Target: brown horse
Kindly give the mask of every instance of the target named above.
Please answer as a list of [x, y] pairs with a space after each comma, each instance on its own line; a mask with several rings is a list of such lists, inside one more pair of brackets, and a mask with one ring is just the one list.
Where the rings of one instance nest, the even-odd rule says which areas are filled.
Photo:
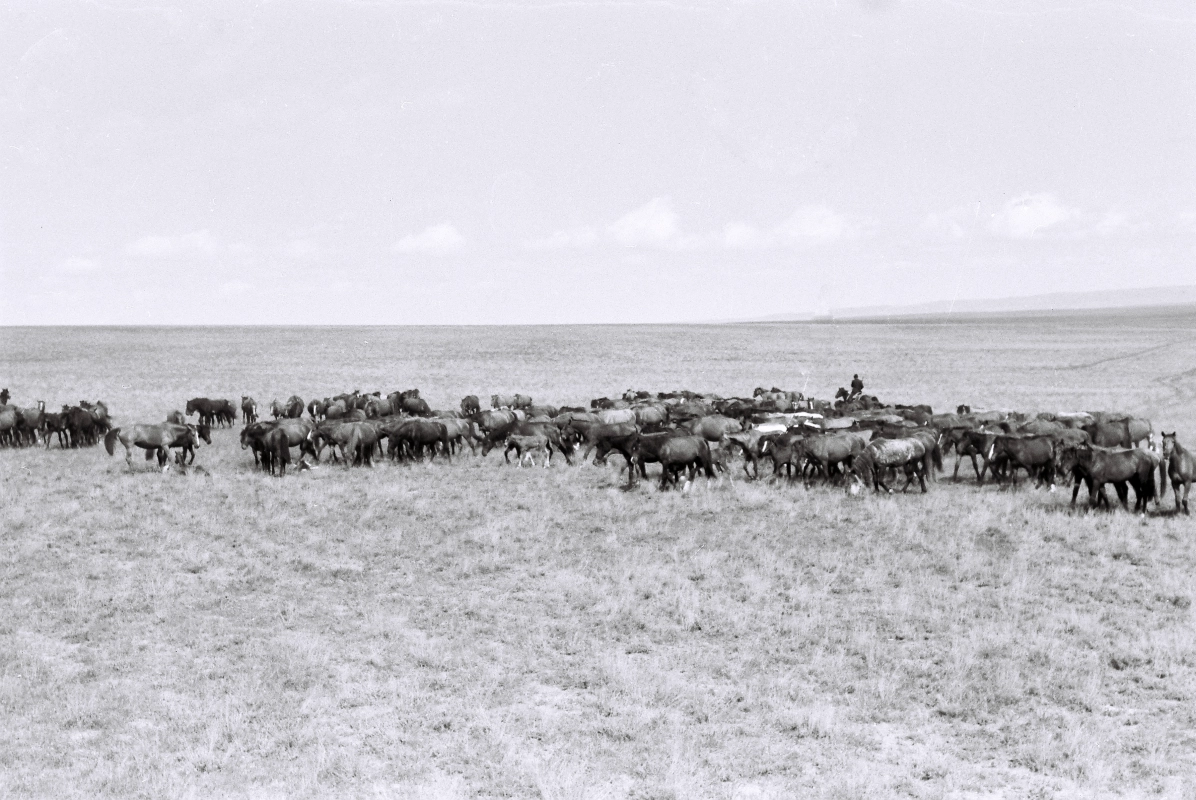
[[[1196, 480], [1196, 457], [1177, 441], [1175, 432], [1168, 433], [1162, 432], [1163, 447], [1160, 473], [1166, 470], [1167, 476], [1174, 490], [1176, 503], [1176, 513], [1182, 508], [1184, 514], [1190, 514], [1188, 500], [1193, 481]], [[1164, 494], [1167, 481], [1160, 474], [1160, 496]], [[1181, 499], [1181, 486], [1183, 490]]]
[[1076, 479], [1073, 488], [1072, 503], [1074, 507], [1080, 479], [1088, 485], [1090, 506], [1097, 508], [1103, 503], [1108, 510], [1112, 508], [1104, 489], [1105, 483], [1113, 483], [1123, 507], [1128, 510], [1128, 499], [1124, 488], [1126, 484], [1134, 488], [1136, 495], [1135, 512], [1145, 513], [1148, 500], [1155, 496], [1154, 473], [1155, 461], [1148, 451], [1136, 448], [1111, 449], [1085, 445], [1061, 449], [1058, 460], [1062, 471], [1071, 473]]
[[133, 466], [132, 455], [133, 446], [147, 450], [147, 461], [156, 454], [164, 472], [167, 467], [167, 459], [169, 448], [181, 448], [184, 455], [190, 454], [190, 462], [194, 461], [194, 451], [198, 446], [197, 436], [207, 443], [211, 443], [209, 426], [202, 424], [198, 426], [162, 423], [160, 424], [138, 424], [128, 429], [114, 428], [107, 433], [104, 440], [105, 447], [110, 456], [115, 454], [115, 445], [118, 441], [126, 448], [126, 462], [131, 470]]

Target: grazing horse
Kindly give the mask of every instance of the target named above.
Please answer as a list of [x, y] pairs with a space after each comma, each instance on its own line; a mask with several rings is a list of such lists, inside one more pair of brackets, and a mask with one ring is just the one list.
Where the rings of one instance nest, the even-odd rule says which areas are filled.
[[[1166, 481], [1162, 479], [1164, 468], [1175, 493], [1176, 513], [1182, 508], [1184, 514], [1190, 514], [1188, 500], [1192, 484], [1196, 477], [1196, 457], [1179, 443], [1174, 432], [1169, 433], [1163, 432], [1162, 460], [1160, 466], [1160, 494], [1165, 493]], [[1183, 491], [1181, 500], [1181, 486]]]
[[134, 446], [147, 450], [147, 460], [157, 453], [160, 466], [165, 470], [169, 447], [181, 447], [184, 455], [190, 454], [190, 462], [194, 461], [194, 449], [198, 447], [197, 435], [207, 443], [211, 443], [209, 426], [202, 424], [196, 426], [167, 423], [159, 424], [138, 424], [129, 429], [113, 428], [106, 435], [104, 440], [105, 448], [110, 456], [115, 454], [115, 446], [118, 441], [126, 448], [126, 461], [130, 469], [133, 465], [132, 458], [132, 450]]

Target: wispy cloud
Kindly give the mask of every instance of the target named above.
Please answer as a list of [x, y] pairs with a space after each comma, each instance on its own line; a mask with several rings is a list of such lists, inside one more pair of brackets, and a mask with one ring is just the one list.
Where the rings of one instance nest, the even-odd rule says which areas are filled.
[[585, 226], [564, 230], [559, 230], [546, 237], [526, 241], [524, 245], [527, 249], [536, 250], [546, 250], [573, 249], [590, 247], [596, 244], [599, 238], [595, 229], [589, 226]]
[[182, 258], [197, 255], [212, 255], [218, 250], [218, 244], [207, 229], [177, 236], [149, 235], [127, 245], [124, 252], [129, 255], [154, 258]]
[[670, 248], [679, 246], [682, 242], [678, 221], [678, 215], [674, 212], [668, 199], [657, 197], [640, 207], [626, 214], [609, 226], [608, 231], [615, 241], [626, 247], [657, 247]]
[[850, 232], [847, 219], [824, 206], [805, 206], [800, 208], [788, 219], [779, 226], [777, 232], [783, 240], [801, 244], [811, 244], [831, 242], [847, 236]]
[[398, 241], [393, 248], [394, 252], [402, 254], [417, 254], [437, 256], [447, 256], [459, 251], [464, 247], [466, 240], [450, 223], [446, 222], [432, 226], [417, 234], [409, 234]]
[[1066, 206], [1049, 193], [1023, 194], [1009, 201], [991, 218], [988, 228], [991, 233], [1003, 237], [1022, 240], [1036, 238], [1049, 231], [1059, 230], [1065, 225], [1079, 221], [1082, 217], [1081, 211], [1077, 208]]
[[800, 207], [787, 219], [772, 228], [761, 229], [744, 222], [731, 222], [724, 227], [721, 242], [724, 247], [731, 249], [747, 249], [785, 247], [805, 247], [830, 243], [853, 235], [859, 231], [846, 217], [823, 205], [810, 205]]

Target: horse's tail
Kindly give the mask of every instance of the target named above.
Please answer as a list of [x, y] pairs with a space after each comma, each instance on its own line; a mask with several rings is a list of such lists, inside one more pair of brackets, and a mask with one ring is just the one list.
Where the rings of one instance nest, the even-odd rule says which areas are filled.
[[105, 436], [104, 441], [105, 448], [108, 454], [111, 456], [115, 454], [115, 445], [118, 440], [121, 429], [119, 427], [111, 429]]
[[937, 440], [936, 441], [931, 451], [932, 453], [933, 463], [936, 470], [940, 472], [944, 471], [942, 449]]

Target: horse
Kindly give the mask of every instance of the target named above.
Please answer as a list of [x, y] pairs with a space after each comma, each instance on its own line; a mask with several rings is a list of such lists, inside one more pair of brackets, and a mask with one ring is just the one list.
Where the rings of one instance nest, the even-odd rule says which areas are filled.
[[187, 401], [185, 408], [186, 417], [197, 412], [200, 424], [212, 425], [215, 421], [216, 407], [217, 401], [207, 398], [193, 398]]
[[661, 445], [659, 451], [659, 458], [662, 468], [661, 490], [667, 489], [670, 479], [674, 485], [678, 485], [681, 472], [688, 469], [693, 477], [699, 469], [704, 469], [707, 479], [716, 478], [709, 443], [701, 436], [686, 435], [668, 437]]
[[290, 460], [288, 433], [284, 427], [276, 425], [265, 431], [260, 439], [263, 468], [267, 468], [271, 475], [284, 476], [286, 467]]
[[918, 478], [922, 493], [926, 493], [925, 466], [926, 445], [916, 437], [902, 439], [880, 439], [871, 443], [853, 459], [851, 470], [853, 481], [872, 485], [875, 492], [884, 489], [888, 494], [893, 491], [884, 483], [883, 475], [889, 468], [902, 467], [906, 475], [906, 482], [902, 490], [903, 494], [910, 486], [914, 477]]
[[175, 411], [169, 412], [166, 417], [166, 422], [178, 425], [186, 425], [186, 418], [183, 412], [176, 410]]
[[[256, 465], [260, 456], [267, 453], [264, 442], [266, 434], [277, 427], [285, 431], [289, 447], [300, 447], [301, 456], [306, 453], [316, 457], [316, 453], [309, 436], [314, 429], [314, 423], [304, 419], [284, 419], [275, 421], [258, 421], [242, 429], [240, 437], [242, 449], [253, 448]], [[263, 468], [269, 468], [269, 463], [263, 463]]]
[[249, 425], [257, 421], [258, 417], [258, 406], [255, 400], [250, 396], [241, 396], [241, 406], [244, 424]]
[[147, 450], [147, 460], [156, 453], [160, 464], [165, 472], [168, 449], [174, 447], [182, 448], [183, 455], [190, 455], [190, 463], [194, 462], [194, 451], [198, 446], [197, 436], [210, 445], [210, 426], [201, 423], [197, 426], [162, 423], [160, 424], [138, 424], [129, 429], [113, 428], [105, 435], [104, 442], [105, 448], [110, 456], [115, 454], [115, 446], [118, 441], [126, 448], [126, 461], [129, 468], [133, 468], [132, 451], [134, 446]]
[[835, 467], [840, 464], [845, 464], [849, 469], [857, 456], [868, 446], [872, 431], [816, 435], [807, 437], [803, 440], [801, 449], [807, 463], [829, 480], [837, 473]]
[[1037, 477], [1036, 488], [1040, 487], [1045, 481], [1054, 492], [1056, 452], [1054, 436], [1048, 434], [996, 435], [985, 459], [994, 464], [1009, 462], [1013, 468], [1010, 474], [1013, 485], [1017, 486], [1016, 473], [1018, 468], [1024, 468], [1031, 477]]
[[1109, 449], [1086, 445], [1062, 449], [1059, 459], [1059, 465], [1063, 470], [1072, 472], [1076, 479], [1073, 489], [1072, 507], [1075, 503], [1081, 478], [1088, 485], [1090, 507], [1099, 508], [1102, 503], [1111, 510], [1111, 506], [1104, 489], [1105, 483], [1114, 483], [1121, 503], [1128, 511], [1128, 501], [1124, 488], [1127, 483], [1134, 488], [1136, 495], [1135, 512], [1146, 513], [1147, 501], [1155, 496], [1154, 475], [1155, 462], [1149, 452], [1137, 448]]
[[536, 453], [542, 454], [542, 465], [546, 468], [551, 464], [551, 452], [548, 437], [541, 433], [526, 435], [512, 433], [507, 438], [506, 442], [505, 457], [514, 449], [517, 453], [519, 467], [523, 466], [525, 459], [534, 467], [535, 463], [534, 457]]
[[1105, 447], [1119, 447], [1124, 448], [1137, 447], [1140, 442], [1145, 441], [1152, 446], [1154, 442], [1152, 426], [1149, 420], [1131, 417], [1107, 417], [1107, 416], [1080, 427], [1089, 434], [1094, 445]]
[[[1165, 469], [1175, 494], [1176, 513], [1182, 508], [1184, 515], [1190, 514], [1188, 500], [1192, 484], [1196, 477], [1196, 457], [1179, 443], [1175, 432], [1167, 433], [1162, 431], [1162, 459], [1160, 465], [1160, 494], [1165, 494], [1166, 481], [1162, 474]], [[1182, 501], [1180, 490], [1183, 486]]]

